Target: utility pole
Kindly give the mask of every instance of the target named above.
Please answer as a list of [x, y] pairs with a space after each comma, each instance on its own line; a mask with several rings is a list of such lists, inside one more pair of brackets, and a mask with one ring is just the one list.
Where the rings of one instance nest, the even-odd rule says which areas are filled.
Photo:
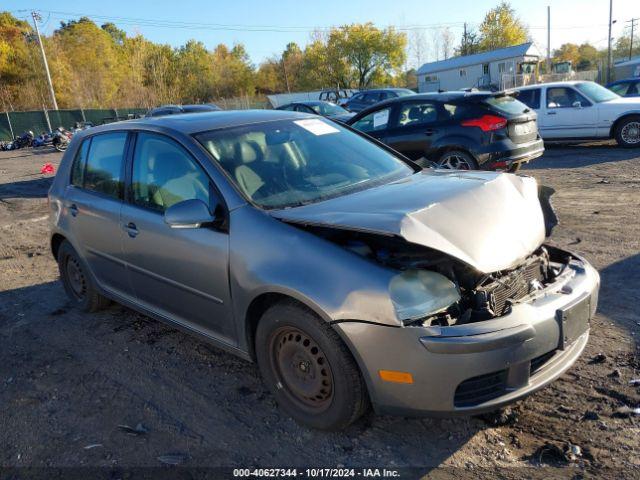
[[58, 108], [56, 100], [53, 86], [46, 56], [45, 52], [41, 38], [38, 26], [38, 22], [41, 18], [38, 12], [32, 11], [31, 13], [36, 33], [42, 56], [47, 78], [52, 104], [54, 110], [58, 110]]
[[607, 65], [607, 83], [611, 82], [611, 57], [612, 53], [611, 49], [612, 39], [612, 23], [613, 25], [612, 10], [613, 0], [610, 0], [609, 24], [608, 27], [608, 42]]
[[463, 50], [462, 54], [464, 55], [468, 55], [469, 53], [467, 47], [467, 24], [465, 21], [464, 25], [463, 42], [462, 48], [463, 46]]
[[551, 37], [551, 21], [550, 6], [548, 6], [547, 9], [547, 53], [546, 66], [547, 74], [551, 74], [551, 43], [550, 45]]
[[633, 50], [634, 32], [635, 21], [640, 21], [640, 18], [631, 18], [633, 19], [627, 21], [626, 23], [631, 23], [630, 42], [629, 56], [629, 60], [631, 59]]

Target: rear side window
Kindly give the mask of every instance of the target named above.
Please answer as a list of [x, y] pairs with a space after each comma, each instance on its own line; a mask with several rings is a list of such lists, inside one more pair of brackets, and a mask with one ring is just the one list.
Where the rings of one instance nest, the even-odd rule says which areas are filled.
[[429, 102], [410, 102], [401, 105], [399, 110], [398, 123], [400, 127], [416, 125], [422, 125], [432, 123], [438, 120], [438, 109], [435, 103]]
[[92, 138], [87, 158], [83, 184], [85, 189], [101, 193], [118, 199], [122, 199], [123, 187], [123, 182], [122, 175], [124, 154], [127, 136], [127, 132], [116, 132], [105, 134], [97, 135]]
[[510, 96], [500, 96], [498, 97], [490, 97], [484, 100], [484, 103], [488, 104], [493, 109], [499, 111], [500, 113], [513, 114], [520, 114], [525, 112], [529, 108], [525, 104], [514, 98]]
[[83, 187], [83, 176], [87, 158], [87, 154], [89, 149], [90, 139], [85, 139], [81, 145], [75, 157], [71, 173], [71, 184], [78, 187]]
[[528, 90], [524, 90], [520, 91], [517, 97], [518, 100], [533, 109], [540, 109], [540, 89], [530, 89]]

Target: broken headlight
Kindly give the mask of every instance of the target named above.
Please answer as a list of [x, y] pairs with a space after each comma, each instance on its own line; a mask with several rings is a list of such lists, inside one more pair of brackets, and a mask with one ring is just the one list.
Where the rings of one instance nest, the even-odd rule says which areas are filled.
[[443, 275], [431, 271], [421, 270], [408, 270], [392, 278], [390, 283], [389, 291], [398, 319], [402, 321], [413, 320], [444, 310], [460, 299], [460, 294], [455, 284]]

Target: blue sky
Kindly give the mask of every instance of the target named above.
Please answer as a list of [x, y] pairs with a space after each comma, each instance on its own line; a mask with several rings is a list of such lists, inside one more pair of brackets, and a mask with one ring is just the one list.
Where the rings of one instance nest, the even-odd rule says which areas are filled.
[[[12, 11], [18, 17], [27, 18], [31, 9], [41, 10], [45, 33], [50, 34], [59, 24], [60, 20], [78, 18], [79, 13], [92, 17], [98, 24], [111, 20], [130, 34], [140, 33], [151, 40], [178, 46], [193, 38], [202, 41], [210, 48], [219, 43], [244, 43], [255, 64], [281, 51], [290, 40], [303, 45], [309, 41], [310, 33], [314, 28], [324, 28], [347, 23], [371, 21], [379, 26], [392, 25], [406, 29], [411, 43], [421, 36], [427, 45], [423, 54], [424, 60], [434, 59], [434, 53], [429, 45], [434, 31], [448, 25], [458, 43], [463, 21], [477, 27], [487, 10], [496, 4], [499, 0], [453, 0], [447, 3], [440, 0], [324, 0], [320, 1], [286, 0], [184, 0], [180, 2], [161, 0], [107, 0], [100, 2], [91, 1], [29, 0], [3, 0], [0, 9]], [[606, 46], [609, 0], [512, 0], [511, 3], [520, 17], [529, 27], [535, 41], [541, 49], [546, 49], [546, 6], [550, 4], [552, 13], [552, 49], [564, 43], [589, 41], [599, 47]], [[614, 38], [622, 34], [627, 20], [640, 16], [640, 0], [614, 0]], [[409, 51], [409, 63], [415, 63], [416, 55]], [[640, 28], [637, 35], [640, 42]]]

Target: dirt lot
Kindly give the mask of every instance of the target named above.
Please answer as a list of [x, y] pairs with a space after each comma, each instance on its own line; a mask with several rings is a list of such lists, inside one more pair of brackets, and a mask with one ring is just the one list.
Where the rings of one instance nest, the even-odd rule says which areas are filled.
[[[322, 433], [301, 428], [279, 410], [261, 382], [256, 367], [118, 305], [98, 314], [86, 315], [69, 308], [48, 245], [46, 192], [52, 178], [38, 173], [45, 162], [59, 163], [58, 153], [0, 152], [0, 478], [5, 467], [102, 467], [104, 472], [132, 467], [163, 467], [162, 461], [192, 467], [311, 466], [416, 467], [408, 476], [428, 475], [440, 478], [500, 476], [507, 479], [534, 476], [630, 478], [640, 472], [640, 417], [615, 412], [622, 406], [640, 407], [640, 389], [628, 383], [640, 375], [638, 344], [640, 333], [640, 151], [622, 150], [605, 143], [583, 146], [549, 147], [546, 155], [524, 171], [558, 190], [553, 199], [562, 224], [554, 232], [554, 242], [583, 254], [599, 269], [602, 277], [599, 312], [593, 322], [589, 345], [576, 366], [551, 386], [521, 402], [501, 416], [481, 419], [413, 419], [369, 416], [343, 433]], [[575, 461], [567, 462], [560, 453], [569, 442], [582, 450]], [[125, 431], [118, 425], [139, 426], [147, 431], [136, 435]], [[173, 469], [170, 475], [187, 474], [186, 470]]]

